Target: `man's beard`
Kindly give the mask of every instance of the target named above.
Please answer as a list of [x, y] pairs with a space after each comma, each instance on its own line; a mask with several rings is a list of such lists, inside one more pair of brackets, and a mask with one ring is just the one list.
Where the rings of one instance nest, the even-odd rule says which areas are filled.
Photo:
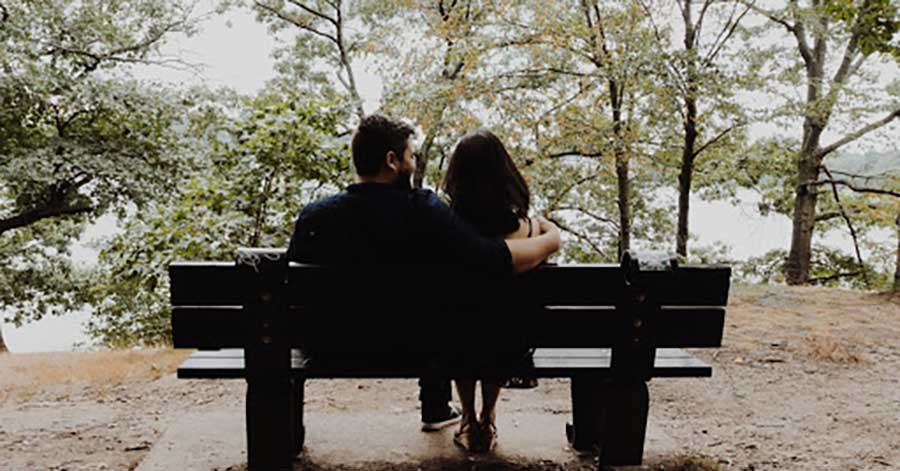
[[397, 178], [390, 185], [402, 191], [408, 192], [413, 189], [411, 182], [412, 172], [406, 171], [401, 170], [397, 176]]

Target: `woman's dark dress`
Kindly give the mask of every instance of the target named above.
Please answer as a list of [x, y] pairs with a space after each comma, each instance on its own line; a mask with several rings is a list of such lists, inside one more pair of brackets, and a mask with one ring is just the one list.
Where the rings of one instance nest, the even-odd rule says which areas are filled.
[[[520, 219], [528, 217], [524, 215], [519, 215], [517, 211], [510, 210], [499, 212], [481, 212], [477, 214], [470, 214], [460, 213], [461, 217], [473, 225], [480, 233], [486, 237], [499, 239], [518, 230]], [[514, 366], [532, 365], [533, 349], [525, 349], [517, 351], [506, 351], [500, 352], [486, 348], [479, 348], [469, 354], [480, 357], [475, 361]], [[507, 378], [498, 378], [505, 388], [525, 389], [537, 387], [537, 378], [533, 377], [516, 376]], [[531, 237], [533, 228], [529, 217], [529, 232], [527, 237]]]

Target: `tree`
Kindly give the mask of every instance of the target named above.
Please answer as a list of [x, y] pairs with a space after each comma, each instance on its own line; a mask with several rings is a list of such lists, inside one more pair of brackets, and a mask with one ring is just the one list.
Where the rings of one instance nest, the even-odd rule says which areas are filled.
[[181, 98], [174, 92], [130, 79], [129, 70], [136, 64], [152, 63], [174, 65], [181, 63], [159, 54], [159, 47], [170, 34], [194, 32], [189, 6], [177, 0], [93, 0], [76, 2], [0, 2], [0, 41], [5, 47], [0, 53], [0, 256], [0, 304], [7, 312], [7, 321], [19, 324], [81, 304], [79, 273], [67, 258], [69, 245], [79, 235], [84, 224], [111, 209], [122, 213], [134, 205], [140, 206], [165, 192], [179, 168], [178, 135], [176, 128], [183, 109]]
[[[433, 177], [438, 176], [454, 141], [465, 132], [473, 130], [480, 122], [471, 103], [490, 92], [488, 77], [491, 73], [479, 70], [480, 60], [493, 45], [484, 30], [502, 3], [473, 0], [412, 0], [370, 1], [367, 6], [366, 24], [369, 28], [368, 49], [379, 59], [379, 69], [385, 82], [385, 90], [381, 108], [385, 113], [410, 119], [424, 131], [423, 140], [416, 153], [416, 167], [413, 177], [414, 187], [421, 187], [428, 175], [429, 164], [439, 158], [437, 168], [433, 168]], [[411, 38], [410, 31], [422, 32]]]
[[119, 347], [135, 345], [167, 345], [171, 340], [171, 317], [167, 266], [173, 260], [232, 260], [236, 249], [242, 246], [286, 246], [297, 213], [304, 204], [348, 181], [350, 173], [346, 138], [337, 138], [339, 124], [347, 119], [346, 110], [341, 104], [325, 102], [296, 87], [284, 89], [268, 87], [255, 97], [242, 98], [222, 90], [204, 100], [191, 117], [191, 134], [196, 140], [195, 169], [178, 180], [169, 197], [159, 199], [123, 222], [123, 231], [115, 236], [100, 253], [98, 274], [90, 291], [94, 312], [88, 325], [88, 334], [107, 345]]
[[[661, 63], [655, 68], [666, 89], [660, 91], [659, 103], [663, 109], [680, 119], [676, 126], [662, 125], [663, 131], [680, 129], [680, 135], [663, 134], [659, 140], [661, 158], [673, 150], [668, 142], [680, 139], [678, 162], [678, 218], [676, 232], [676, 253], [685, 258], [688, 254], [690, 198], [696, 170], [720, 165], [722, 160], [733, 160], [742, 142], [743, 130], [749, 121], [736, 97], [741, 88], [748, 88], [751, 75], [747, 73], [741, 57], [734, 53], [732, 45], [750, 8], [733, 2], [674, 0], [678, 10], [673, 13], [671, 4], [665, 1], [651, 2], [638, 0], [653, 27], [656, 53], [650, 52]], [[664, 20], [674, 14], [680, 17], [678, 46], [671, 44], [671, 31]]]
[[[636, 213], [659, 216], [652, 206], [652, 191], [635, 191], [635, 184], [653, 185], [655, 171], [648, 166], [635, 166], [637, 159], [645, 157], [649, 108], [653, 91], [650, 78], [653, 66], [647, 59], [652, 33], [643, 10], [633, 1], [605, 3], [585, 1], [526, 2], [525, 13], [518, 9], [511, 10], [500, 23], [513, 32], [507, 39], [509, 55], [517, 56], [505, 60], [508, 69], [499, 77], [507, 83], [497, 87], [500, 92], [494, 102], [507, 110], [527, 133], [524, 140], [536, 148], [535, 169], [543, 176], [534, 180], [547, 198], [547, 210], [558, 214], [556, 220], [564, 230], [586, 244], [603, 259], [615, 259], [597, 239], [564, 220], [567, 214], [572, 218], [587, 218], [604, 230], [615, 229], [614, 252], [619, 255], [631, 247]], [[603, 208], [611, 201], [615, 202], [615, 208]], [[532, 18], [530, 22], [520, 22], [521, 17]], [[606, 216], [611, 209], [615, 216]], [[635, 179], [634, 171], [642, 173]]]
[[[363, 102], [358, 87], [353, 62], [354, 58], [361, 53], [360, 46], [364, 43], [361, 34], [351, 26], [357, 19], [357, 12], [351, 8], [350, 2], [339, 0], [326, 1], [318, 0], [255, 0], [251, 3], [257, 11], [259, 19], [267, 23], [274, 32], [289, 27], [294, 27], [298, 33], [294, 45], [286, 53], [293, 55], [294, 66], [313, 69], [318, 65], [317, 60], [322, 61], [342, 87], [347, 101], [346, 105], [359, 119], [364, 115]], [[292, 77], [288, 74], [282, 78]]]
[[[776, 59], [790, 68], [781, 71], [781, 82], [789, 86], [802, 86], [805, 91], [802, 101], [785, 96], [785, 111], [802, 119], [802, 136], [796, 158], [792, 239], [786, 267], [788, 284], [802, 284], [809, 281], [813, 237], [816, 221], [819, 180], [824, 159], [837, 150], [889, 124], [900, 116], [897, 87], [886, 87], [868, 73], [866, 68], [874, 59], [892, 57], [900, 60], [900, 45], [894, 37], [900, 28], [897, 1], [885, 0], [842, 1], [838, 0], [804, 2], [789, 0], [783, 8], [766, 9], [749, 2], [752, 9], [786, 32], [796, 44], [793, 50], [778, 48]], [[822, 142], [827, 130], [840, 135], [827, 144]], [[835, 131], [835, 122], [846, 121], [849, 116], [853, 122]], [[864, 124], [856, 125], [863, 119], [869, 119]]]

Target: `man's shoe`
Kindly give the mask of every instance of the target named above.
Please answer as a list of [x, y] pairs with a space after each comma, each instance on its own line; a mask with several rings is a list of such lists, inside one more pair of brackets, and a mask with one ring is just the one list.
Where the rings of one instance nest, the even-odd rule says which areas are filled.
[[449, 426], [457, 424], [461, 421], [461, 412], [454, 406], [448, 406], [448, 414], [442, 417], [433, 417], [423, 418], [421, 431], [429, 432], [441, 430]]

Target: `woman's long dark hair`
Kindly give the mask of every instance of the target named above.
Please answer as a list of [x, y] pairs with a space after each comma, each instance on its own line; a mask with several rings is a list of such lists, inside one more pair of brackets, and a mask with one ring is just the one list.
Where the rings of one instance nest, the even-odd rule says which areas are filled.
[[528, 217], [530, 194], [527, 184], [507, 151], [498, 137], [485, 129], [466, 134], [457, 144], [451, 156], [443, 187], [451, 202], [451, 207], [456, 213], [479, 229], [485, 236], [498, 237], [514, 232], [519, 226], [519, 219]]

